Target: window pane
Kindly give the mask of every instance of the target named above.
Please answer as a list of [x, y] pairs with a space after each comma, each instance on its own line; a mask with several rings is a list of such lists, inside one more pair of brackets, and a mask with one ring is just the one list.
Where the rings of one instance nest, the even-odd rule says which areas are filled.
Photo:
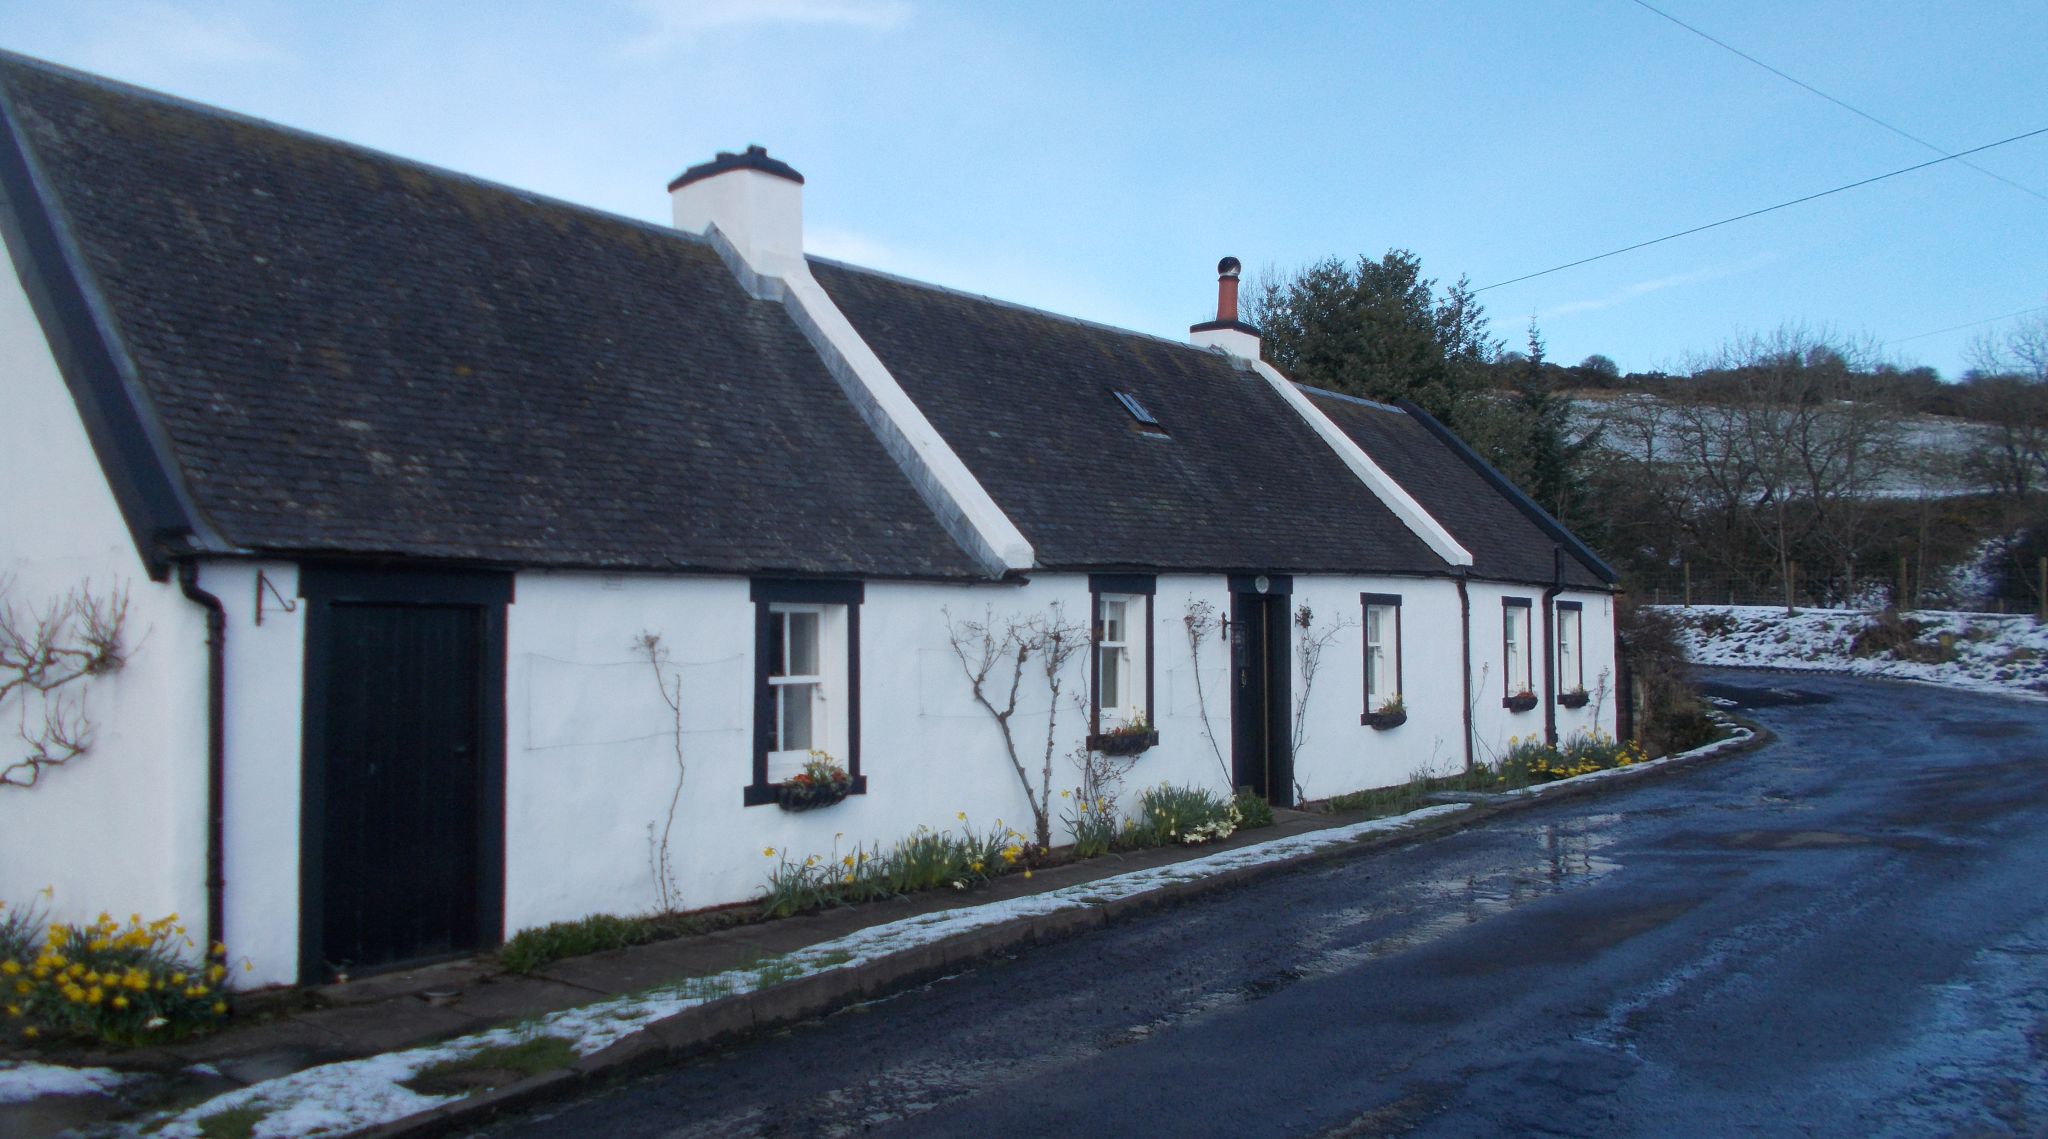
[[1101, 707], [1108, 710], [1119, 707], [1123, 704], [1121, 669], [1123, 649], [1106, 646], [1101, 651]]
[[789, 675], [818, 675], [818, 658], [819, 614], [810, 612], [792, 612], [787, 615], [789, 638]]
[[1388, 694], [1384, 677], [1384, 650], [1376, 644], [1368, 648], [1366, 657], [1367, 679], [1367, 689], [1370, 700], [1375, 704]]
[[1103, 627], [1102, 638], [1105, 642], [1123, 643], [1126, 639], [1125, 634], [1126, 602], [1118, 600], [1103, 600], [1102, 605], [1103, 614], [1102, 623]]
[[779, 750], [810, 750], [813, 746], [813, 708], [817, 686], [813, 684], [789, 684], [777, 686], [776, 691], [781, 704]]
[[786, 614], [771, 611], [769, 636], [770, 656], [767, 665], [768, 676], [786, 675]]
[[1366, 637], [1369, 644], [1377, 645], [1382, 642], [1383, 616], [1386, 611], [1384, 606], [1368, 606], [1366, 610]]

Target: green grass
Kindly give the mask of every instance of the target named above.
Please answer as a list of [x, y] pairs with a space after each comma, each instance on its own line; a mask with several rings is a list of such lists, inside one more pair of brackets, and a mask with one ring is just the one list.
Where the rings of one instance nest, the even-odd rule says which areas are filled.
[[449, 1078], [466, 1072], [509, 1071], [523, 1078], [567, 1068], [578, 1058], [572, 1044], [561, 1037], [541, 1035], [513, 1044], [488, 1047], [468, 1056], [431, 1065], [401, 1084], [424, 1094], [447, 1094], [451, 1091], [470, 1090], [450, 1086]]
[[578, 920], [552, 923], [522, 931], [507, 941], [497, 954], [500, 966], [510, 973], [529, 973], [565, 958], [716, 931], [752, 920], [750, 914], [732, 910], [714, 910], [693, 914], [661, 914], [626, 916], [594, 914]]
[[195, 1122], [203, 1139], [250, 1139], [257, 1123], [266, 1118], [270, 1111], [268, 1106], [260, 1104], [251, 1104], [227, 1109], [198, 1118]]

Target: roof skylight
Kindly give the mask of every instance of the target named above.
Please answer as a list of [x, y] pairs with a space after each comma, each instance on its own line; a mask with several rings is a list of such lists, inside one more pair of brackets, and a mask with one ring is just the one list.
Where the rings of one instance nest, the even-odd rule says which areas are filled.
[[1113, 394], [1138, 424], [1157, 431], [1164, 431], [1159, 422], [1145, 406], [1132, 394], [1116, 390]]

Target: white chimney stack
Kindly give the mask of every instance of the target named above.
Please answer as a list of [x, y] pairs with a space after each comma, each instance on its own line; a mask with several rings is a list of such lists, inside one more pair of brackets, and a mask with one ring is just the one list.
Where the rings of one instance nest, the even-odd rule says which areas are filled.
[[802, 175], [785, 163], [770, 157], [761, 146], [750, 146], [742, 153], [720, 152], [713, 161], [691, 167], [669, 184], [676, 228], [701, 235], [713, 224], [757, 275], [781, 278], [803, 263], [802, 222]]
[[1225, 257], [1218, 264], [1218, 295], [1217, 314], [1214, 320], [1196, 324], [1190, 327], [1190, 341], [1197, 346], [1218, 347], [1232, 355], [1255, 361], [1260, 358], [1260, 333], [1258, 329], [1240, 320], [1238, 310], [1238, 293], [1241, 265], [1235, 257]]

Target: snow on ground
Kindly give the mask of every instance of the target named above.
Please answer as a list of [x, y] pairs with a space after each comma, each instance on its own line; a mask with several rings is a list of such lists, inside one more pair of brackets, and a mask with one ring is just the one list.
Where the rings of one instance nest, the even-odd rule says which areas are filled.
[[[502, 1028], [430, 1046], [316, 1067], [233, 1091], [160, 1120], [156, 1134], [174, 1139], [200, 1139], [202, 1119], [233, 1108], [253, 1105], [267, 1112], [252, 1130], [255, 1138], [332, 1135], [364, 1129], [421, 1112], [456, 1098], [415, 1093], [401, 1085], [432, 1065], [541, 1036], [564, 1038], [579, 1055], [590, 1055], [662, 1019], [696, 1005], [832, 969], [849, 968], [939, 940], [1016, 919], [1096, 906], [1171, 885], [1349, 844], [1372, 834], [1393, 831], [1470, 808], [1469, 802], [1428, 806], [1408, 814], [1304, 833], [1038, 894], [914, 916], [852, 933], [758, 966], [656, 987], [646, 992], [555, 1013], [515, 1027]], [[64, 1094], [62, 1080], [93, 1081], [96, 1073], [34, 1065], [49, 1088], [23, 1095]], [[1716, 751], [1748, 739], [1748, 730], [1736, 728], [1734, 737], [1676, 756], [1636, 766], [1651, 767]], [[1528, 789], [1531, 796], [1583, 780], [1611, 778], [1630, 768], [1601, 771]], [[4, 1102], [10, 1071], [0, 1067], [0, 1102]]]
[[105, 1068], [73, 1068], [54, 1065], [0, 1061], [0, 1105], [25, 1102], [47, 1096], [70, 1096], [104, 1093], [127, 1079], [127, 1075]]
[[426, 1047], [316, 1067], [227, 1093], [170, 1117], [156, 1134], [174, 1139], [199, 1139], [201, 1119], [235, 1107], [258, 1106], [268, 1112], [254, 1128], [253, 1136], [314, 1136], [355, 1131], [424, 1111], [455, 1098], [418, 1094], [400, 1085], [432, 1065], [540, 1036], [565, 1038], [579, 1055], [590, 1055], [659, 1020], [710, 1000], [837, 968], [848, 968], [931, 942], [1015, 919], [1093, 906], [1170, 885], [1350, 843], [1372, 833], [1392, 831], [1470, 807], [1463, 803], [1432, 806], [1405, 815], [1301, 834], [1039, 894], [915, 916], [862, 930], [791, 954], [764, 966], [656, 987], [648, 992], [551, 1014], [517, 1028], [498, 1029]]
[[1830, 671], [1904, 679], [1964, 689], [2038, 699], [2048, 698], [2048, 628], [2031, 617], [1940, 611], [1913, 611], [1902, 616], [1923, 625], [1912, 649], [1857, 656], [1851, 651], [1855, 636], [1878, 620], [1874, 613], [1859, 610], [1803, 609], [1789, 617], [1781, 606], [1659, 606], [1680, 622], [1684, 649], [1692, 662], [1708, 665]]

